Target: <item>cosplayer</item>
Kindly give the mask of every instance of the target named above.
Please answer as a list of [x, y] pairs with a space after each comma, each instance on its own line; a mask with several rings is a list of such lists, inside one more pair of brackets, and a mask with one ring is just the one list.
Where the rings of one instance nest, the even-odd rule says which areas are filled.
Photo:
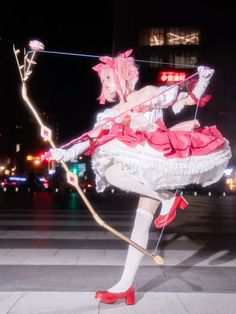
[[[198, 67], [198, 80], [193, 88], [187, 92], [179, 92], [177, 85], [170, 88], [150, 86], [135, 90], [135, 86], [139, 78], [139, 73], [129, 50], [116, 58], [104, 57], [100, 58], [101, 63], [97, 64], [93, 69], [98, 73], [103, 87], [99, 99], [102, 105], [105, 101], [117, 103], [111, 108], [107, 109], [97, 115], [97, 119], [94, 129], [81, 141], [68, 149], [60, 148], [50, 150], [55, 161], [68, 161], [83, 153], [91, 154], [92, 160], [92, 165], [96, 178], [96, 188], [98, 192], [103, 192], [110, 184], [125, 191], [135, 192], [140, 196], [131, 237], [132, 240], [146, 249], [149, 236], [149, 231], [153, 218], [160, 203], [162, 207], [159, 216], [153, 221], [156, 227], [161, 228], [175, 219], [177, 208], [185, 208], [188, 203], [180, 194], [168, 191], [191, 184], [199, 184], [206, 186], [216, 182], [221, 178], [231, 156], [230, 148], [227, 140], [220, 133], [215, 126], [201, 127], [197, 120], [187, 121], [167, 129], [163, 121], [163, 109], [171, 107], [176, 114], [186, 106], [191, 106], [195, 104], [202, 106], [208, 98], [204, 93], [214, 72], [211, 68], [202, 66]], [[143, 254], [133, 247], [129, 246], [128, 252], [122, 276], [119, 282], [105, 291], [97, 291], [95, 297], [103, 303], [113, 303], [119, 299], [125, 299], [126, 304], [135, 304], [135, 291], [132, 285]]]

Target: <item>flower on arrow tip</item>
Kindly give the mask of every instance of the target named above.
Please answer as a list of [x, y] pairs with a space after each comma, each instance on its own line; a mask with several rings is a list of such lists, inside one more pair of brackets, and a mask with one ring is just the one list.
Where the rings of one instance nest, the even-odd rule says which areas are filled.
[[37, 40], [31, 40], [29, 43], [29, 47], [34, 51], [43, 51], [45, 47], [43, 43]]

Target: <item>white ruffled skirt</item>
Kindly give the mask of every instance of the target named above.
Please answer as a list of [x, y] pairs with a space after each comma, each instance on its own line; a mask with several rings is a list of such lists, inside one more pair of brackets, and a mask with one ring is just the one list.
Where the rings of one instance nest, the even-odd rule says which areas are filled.
[[231, 157], [231, 151], [227, 139], [224, 146], [219, 148], [213, 152], [203, 155], [190, 156], [183, 158], [170, 158], [164, 157], [162, 153], [153, 148], [146, 142], [138, 144], [134, 147], [129, 146], [116, 139], [114, 139], [96, 148], [92, 156], [92, 167], [95, 174], [96, 186], [97, 192], [103, 192], [109, 185], [105, 177], [105, 171], [111, 166], [115, 164], [121, 164], [123, 169], [129, 173], [141, 183], [151, 187], [154, 191], [161, 189], [174, 189], [192, 184], [199, 184], [204, 187], [217, 182], [221, 179]]

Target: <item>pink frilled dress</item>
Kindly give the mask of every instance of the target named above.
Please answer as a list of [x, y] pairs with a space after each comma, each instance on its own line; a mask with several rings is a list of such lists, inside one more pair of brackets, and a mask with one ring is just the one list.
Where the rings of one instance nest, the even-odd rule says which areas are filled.
[[[163, 120], [163, 107], [158, 106], [153, 111], [142, 113], [132, 112], [131, 117], [130, 124], [126, 126], [111, 119], [120, 114], [115, 108], [107, 109], [97, 115], [97, 121], [95, 127], [105, 122], [105, 119], [109, 119], [108, 128], [103, 130], [95, 141], [91, 142], [91, 147], [86, 153], [92, 155], [92, 167], [94, 171], [96, 179], [96, 190], [100, 192], [104, 191], [109, 185], [105, 177], [105, 170], [114, 164], [121, 164], [123, 169], [133, 176], [136, 180], [150, 187], [154, 190], [165, 189], [173, 189], [191, 184], [198, 184], [205, 186], [212, 184], [221, 179], [231, 157], [231, 152], [228, 141], [226, 140], [215, 126], [198, 127], [194, 129], [185, 130], [179, 127], [168, 129], [165, 126]], [[181, 102], [172, 108], [176, 113], [182, 109]]]

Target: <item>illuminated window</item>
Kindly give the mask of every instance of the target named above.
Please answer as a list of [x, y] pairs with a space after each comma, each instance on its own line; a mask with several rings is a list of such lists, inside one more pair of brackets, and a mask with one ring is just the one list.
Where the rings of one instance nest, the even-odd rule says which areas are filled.
[[196, 52], [184, 52], [180, 53], [173, 53], [169, 55], [169, 63], [173, 63], [176, 68], [184, 66], [185, 68], [186, 66], [189, 68], [194, 67], [197, 63], [197, 56]]
[[181, 45], [199, 45], [200, 41], [200, 29], [196, 28], [171, 27], [173, 28], [154, 28], [142, 30], [139, 35], [139, 45], [142, 46], [162, 46], [166, 45], [170, 46]]
[[150, 46], [161, 46], [165, 44], [164, 37], [164, 29], [162, 28], [158, 28], [160, 29], [151, 29], [150, 32]]
[[160, 52], [154, 53], [149, 56], [150, 63], [150, 67], [153, 68], [158, 68], [163, 67], [164, 64], [166, 67], [177, 68], [193, 68], [197, 63], [198, 62], [197, 53], [192, 51], [192, 52], [183, 51], [181, 52], [174, 52], [170, 53]]
[[169, 28], [166, 33], [167, 39], [166, 44], [169, 45], [199, 45], [199, 30], [195, 29], [191, 29], [173, 28]]

